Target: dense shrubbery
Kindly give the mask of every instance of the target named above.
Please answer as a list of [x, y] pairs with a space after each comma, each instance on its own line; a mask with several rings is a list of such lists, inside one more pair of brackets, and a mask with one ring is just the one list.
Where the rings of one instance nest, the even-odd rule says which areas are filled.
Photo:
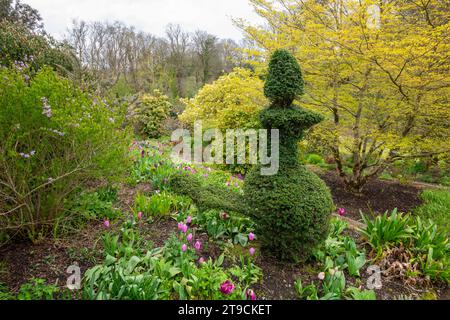
[[67, 49], [47, 35], [37, 34], [29, 30], [24, 26], [20, 24], [9, 22], [5, 20], [0, 20], [0, 65], [10, 67], [23, 68], [22, 63], [27, 63], [34, 72], [46, 65], [50, 66], [62, 73], [73, 70], [73, 66], [74, 60]]
[[424, 221], [420, 217], [412, 218], [411, 216], [401, 214], [394, 210], [390, 215], [387, 211], [383, 216], [378, 216], [373, 220], [363, 215], [363, 218], [367, 226], [361, 232], [363, 236], [376, 252], [379, 259], [383, 259], [396, 252], [403, 252], [405, 257], [408, 257], [409, 261], [402, 261], [408, 269], [409, 274], [413, 276], [425, 276], [433, 280], [439, 280], [450, 284], [450, 244], [446, 233], [439, 231], [437, 225], [431, 221]]
[[141, 95], [132, 110], [132, 120], [137, 132], [147, 137], [154, 138], [158, 138], [164, 134], [164, 122], [168, 119], [171, 106], [171, 104], [168, 97], [157, 90], [155, 90], [152, 95], [145, 94]]
[[195, 98], [188, 100], [183, 100], [187, 107], [179, 119], [192, 127], [195, 121], [202, 120], [204, 128], [233, 129], [238, 129], [255, 128], [259, 126], [258, 113], [263, 107], [268, 102], [262, 93], [263, 83], [258, 77], [248, 70], [238, 68], [231, 73], [220, 78], [212, 84], [204, 86], [199, 92]]
[[223, 186], [219, 186], [214, 184], [202, 183], [201, 179], [186, 172], [175, 172], [170, 179], [170, 186], [177, 193], [190, 196], [200, 210], [219, 209], [237, 212], [245, 211], [242, 205], [242, 200], [240, 194]]
[[[247, 206], [252, 209], [248, 212], [254, 217], [257, 230], [264, 247], [283, 259], [296, 260], [303, 256], [309, 255], [316, 246], [326, 239], [328, 228], [328, 223], [333, 207], [330, 192], [323, 181], [300, 165], [298, 157], [298, 140], [302, 138], [306, 129], [320, 122], [323, 118], [318, 114], [290, 105], [297, 94], [302, 92], [303, 84], [301, 77], [300, 68], [294, 58], [287, 51], [277, 51], [274, 55], [269, 68], [269, 76], [266, 91], [273, 103], [270, 107], [261, 113], [261, 122], [265, 129], [280, 129], [280, 165], [279, 172], [272, 176], [263, 176], [260, 172], [261, 167], [257, 166], [246, 179], [244, 191]], [[299, 81], [295, 84], [286, 83], [283, 77], [284, 73], [289, 75], [289, 80]]]
[[[259, 112], [268, 101], [263, 94], [263, 82], [253, 73], [249, 70], [238, 68], [232, 72], [221, 77], [213, 83], [203, 87], [194, 98], [182, 100], [186, 106], [185, 110], [179, 117], [182, 123], [192, 127], [196, 121], [202, 121], [204, 130], [212, 128], [221, 130], [224, 134], [226, 129], [256, 129], [260, 127], [260, 123], [258, 117]], [[246, 174], [252, 166], [247, 163], [245, 164], [237, 164], [220, 166], [237, 173]]]
[[54, 222], [63, 212], [65, 199], [88, 180], [98, 177], [114, 177], [123, 172], [127, 151], [129, 135], [119, 128], [123, 119], [117, 116], [109, 106], [72, 86], [70, 82], [60, 77], [52, 70], [44, 67], [31, 80], [24, 70], [20, 71], [9, 69], [0, 70], [0, 165], [0, 192], [2, 201], [0, 203], [0, 228], [34, 239], [48, 232]]

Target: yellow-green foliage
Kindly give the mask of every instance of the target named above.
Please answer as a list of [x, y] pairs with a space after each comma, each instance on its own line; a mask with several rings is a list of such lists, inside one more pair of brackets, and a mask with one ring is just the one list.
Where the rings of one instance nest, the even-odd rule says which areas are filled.
[[249, 70], [238, 68], [231, 73], [221, 77], [212, 84], [205, 85], [193, 99], [189, 99], [181, 100], [185, 103], [186, 108], [183, 114], [178, 118], [185, 124], [191, 125], [198, 120], [203, 120], [203, 128], [216, 128], [220, 129], [237, 128], [255, 128], [259, 126], [258, 119], [258, 114], [262, 107], [268, 103], [263, 93], [263, 81]]
[[171, 105], [169, 98], [158, 90], [154, 90], [152, 95], [147, 94], [143, 94], [139, 97], [138, 101], [132, 110], [132, 117], [136, 130], [140, 133], [152, 138], [157, 138], [164, 134], [164, 122], [168, 119]]
[[[272, 28], [268, 29], [249, 25], [242, 21], [237, 21], [249, 38], [257, 42], [262, 50], [248, 50], [256, 70], [264, 70], [266, 63], [263, 57], [279, 48], [289, 48], [301, 64], [305, 77], [305, 95], [301, 105], [326, 115], [326, 119], [315, 131], [315, 135], [326, 142], [348, 186], [357, 191], [370, 179], [379, 176], [384, 168], [399, 158], [448, 151], [450, 128], [446, 120], [450, 118], [448, 60], [450, 29], [449, 11], [445, 9], [444, 1], [436, 0], [427, 1], [426, 5], [417, 1], [379, 1], [375, 0], [355, 1], [332, 0], [326, 1], [306, 0], [302, 1], [290, 0], [282, 1], [250, 0], [258, 13]], [[352, 158], [352, 174], [345, 172], [345, 160], [348, 156]]]

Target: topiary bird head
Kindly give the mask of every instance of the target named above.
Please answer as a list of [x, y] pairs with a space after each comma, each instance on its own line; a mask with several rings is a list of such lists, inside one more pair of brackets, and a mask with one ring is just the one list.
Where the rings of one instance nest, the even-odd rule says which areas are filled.
[[283, 49], [279, 49], [272, 54], [269, 66], [269, 73], [265, 83], [264, 91], [265, 95], [272, 103], [272, 107], [287, 107], [291, 105], [296, 97], [303, 95], [304, 91], [304, 81], [300, 66], [294, 56], [287, 50]]

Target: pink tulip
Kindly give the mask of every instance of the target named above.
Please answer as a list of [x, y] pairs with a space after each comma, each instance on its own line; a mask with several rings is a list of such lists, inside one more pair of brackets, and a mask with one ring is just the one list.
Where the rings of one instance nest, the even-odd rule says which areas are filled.
[[192, 242], [193, 238], [193, 235], [191, 234], [190, 233], [187, 237], [188, 242]]
[[258, 299], [257, 298], [256, 295], [254, 291], [250, 289], [250, 290], [247, 291], [247, 299], [250, 300], [254, 301]]
[[190, 216], [188, 216], [186, 222], [188, 225], [192, 223], [192, 217]]
[[141, 212], [139, 212], [137, 216], [139, 220], [141, 220], [143, 216], [143, 213]]
[[103, 224], [105, 228], [110, 228], [110, 221], [109, 220], [105, 220]]
[[230, 281], [228, 280], [226, 281], [220, 285], [220, 290], [223, 294], [228, 295], [230, 294], [234, 291], [235, 287], [233, 283]]
[[186, 233], [188, 229], [188, 226], [185, 224], [183, 224], [181, 228], [181, 231], [184, 233]]
[[198, 251], [200, 251], [202, 247], [202, 245], [200, 241], [196, 241], [195, 245], [194, 243], [194, 248]]
[[199, 264], [203, 264], [205, 261], [205, 260], [202, 256], [198, 261]]
[[183, 229], [183, 225], [185, 225], [181, 222], [179, 223], [178, 224], [178, 230], [181, 231]]
[[254, 241], [255, 239], [255, 234], [253, 233], [249, 233], [248, 237], [249, 239], [249, 241]]
[[188, 245], [184, 244], [182, 246], [182, 252], [186, 252], [187, 250], [187, 246]]
[[345, 216], [347, 213], [345, 208], [339, 208], [338, 210], [338, 214], [341, 216]]
[[254, 256], [254, 255], [256, 251], [253, 247], [249, 249], [250, 256]]

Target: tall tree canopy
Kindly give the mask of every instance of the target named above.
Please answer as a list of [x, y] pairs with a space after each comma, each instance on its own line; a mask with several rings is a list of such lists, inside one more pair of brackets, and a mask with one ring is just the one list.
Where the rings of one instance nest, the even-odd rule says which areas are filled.
[[[351, 190], [359, 192], [367, 181], [380, 175], [384, 169], [398, 159], [436, 155], [449, 155], [450, 123], [449, 89], [450, 19], [450, 6], [448, 2], [436, 0], [420, 1], [398, 0], [325, 0], [250, 0], [259, 15], [267, 21], [267, 27], [255, 27], [240, 19], [236, 22], [254, 42], [259, 49], [247, 53], [259, 58], [264, 57], [278, 48], [288, 48], [302, 65], [306, 84], [306, 94], [301, 103], [307, 107], [328, 115], [328, 119], [314, 132], [324, 138], [336, 161], [339, 173]], [[345, 171], [345, 164], [350, 164], [352, 172]], [[260, 71], [265, 64], [254, 62]]]

